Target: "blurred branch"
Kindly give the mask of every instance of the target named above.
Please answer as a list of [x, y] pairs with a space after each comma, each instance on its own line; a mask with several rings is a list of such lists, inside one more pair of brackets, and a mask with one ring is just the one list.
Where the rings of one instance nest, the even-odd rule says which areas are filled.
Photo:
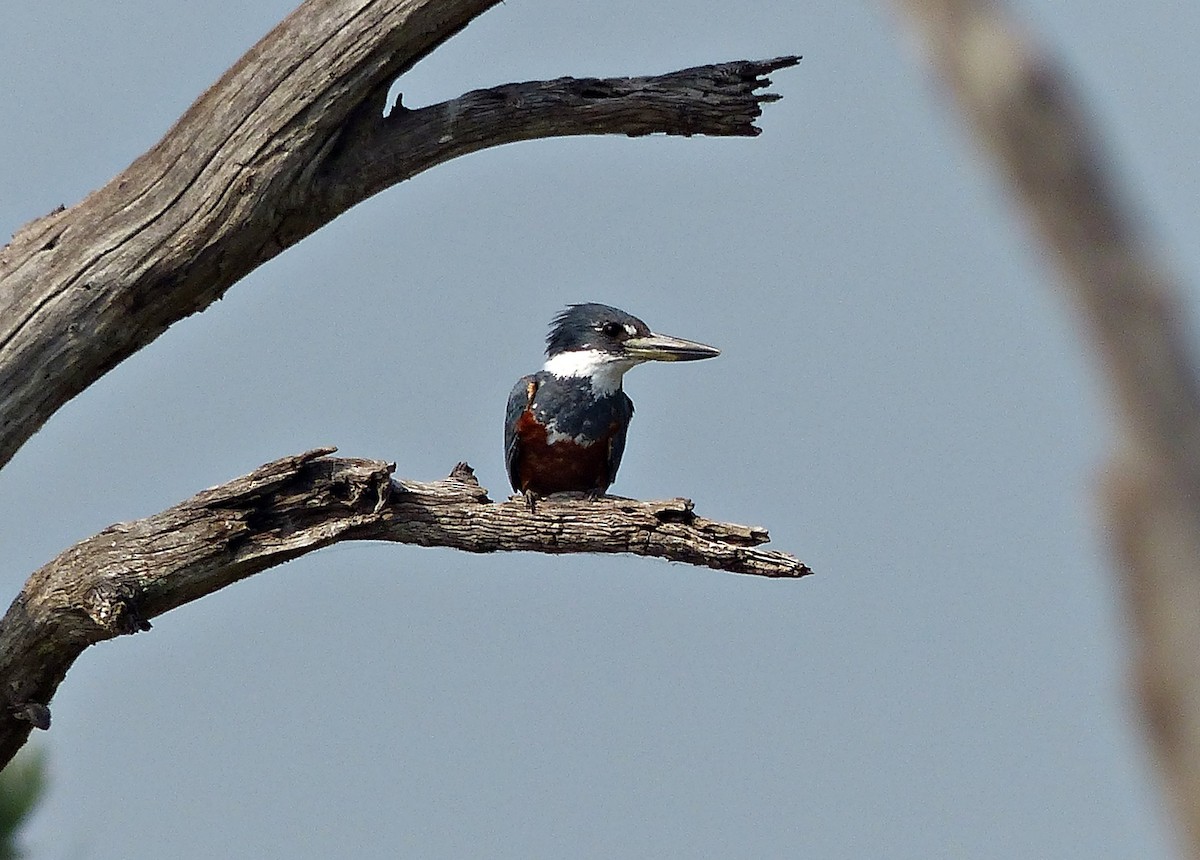
[[499, 0], [308, 0], [249, 51], [190, 107], [163, 139], [105, 186], [78, 204], [30, 223], [0, 253], [0, 467], [61, 406], [177, 320], [208, 307], [245, 275], [367, 197], [450, 158], [517, 140], [583, 134], [753, 135], [762, 104], [776, 97], [756, 92], [769, 84], [763, 73], [794, 64], [798, 58], [710, 65], [650, 78], [572, 79], [505, 85], [418, 110], [396, 109], [384, 117], [385, 98], [395, 79]]
[[1120, 445], [1108, 477], [1107, 513], [1123, 563], [1136, 640], [1139, 689], [1146, 722], [1166, 784], [1194, 856], [1200, 859], [1200, 394], [1180, 290], [1152, 249], [1127, 201], [1116, 191], [1110, 159], [1061, 66], [1012, 21], [1000, 4], [986, 0], [894, 0], [916, 26], [931, 59], [952, 90], [973, 132], [1009, 181], [1042, 243], [1051, 251], [1099, 353], [1113, 395]]
[[352, 540], [374, 540], [451, 548], [480, 553], [504, 551], [628, 553], [766, 577], [798, 578], [812, 571], [791, 555], [757, 548], [770, 539], [765, 529], [711, 521], [696, 516], [688, 499], [648, 502], [612, 497], [589, 501], [543, 499], [531, 513], [522, 499], [494, 504], [463, 463], [447, 479], [429, 483], [391, 479], [393, 466], [379, 461], [331, 458], [329, 447], [278, 460], [145, 519], [115, 525], [69, 549], [32, 575], [0, 623], [0, 685], [4, 706], [0, 716], [0, 766], [25, 743], [32, 727], [49, 727], [49, 701], [73, 662], [87, 646], [119, 635], [149, 629], [149, 619], [268, 568], [333, 543]]
[[44, 794], [46, 782], [45, 755], [40, 748], [25, 749], [18, 757], [0, 770], [0, 860], [16, 860], [24, 855], [18, 841], [19, 831]]

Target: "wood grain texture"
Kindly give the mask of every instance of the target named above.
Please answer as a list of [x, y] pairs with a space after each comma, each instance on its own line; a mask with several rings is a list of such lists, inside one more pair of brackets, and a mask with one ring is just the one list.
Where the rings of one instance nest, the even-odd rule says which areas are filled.
[[450, 158], [512, 141], [572, 134], [684, 134], [754, 135], [754, 119], [771, 96], [759, 93], [765, 72], [795, 63], [795, 58], [704, 67], [657, 77], [514, 84], [481, 91], [421, 110], [398, 109], [383, 117], [385, 95], [395, 78], [498, 0], [308, 0], [261, 41], [194, 103], [162, 140], [105, 186], [75, 205], [26, 225], [0, 253], [0, 467], [63, 404], [176, 321], [209, 305], [246, 274], [365, 198]]
[[75, 659], [89, 644], [150, 628], [150, 619], [272, 566], [343, 540], [373, 540], [446, 547], [481, 553], [504, 551], [630, 553], [766, 577], [799, 578], [812, 571], [791, 555], [760, 548], [770, 538], [764, 529], [712, 521], [696, 516], [687, 499], [647, 502], [611, 497], [596, 500], [544, 499], [532, 513], [520, 498], [495, 504], [463, 463], [445, 481], [394, 480], [391, 464], [369, 460], [333, 458], [331, 447], [273, 461], [243, 477], [205, 491], [157, 515], [112, 526], [66, 550], [32, 575], [0, 623], [0, 678], [4, 679], [0, 717], [0, 767], [24, 744], [32, 727], [49, 728], [49, 701]]

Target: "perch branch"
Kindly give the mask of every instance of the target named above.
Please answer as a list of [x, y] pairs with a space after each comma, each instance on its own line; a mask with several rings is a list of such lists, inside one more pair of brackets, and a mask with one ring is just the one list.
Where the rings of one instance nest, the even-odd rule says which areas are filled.
[[1120, 445], [1107, 479], [1107, 515], [1121, 559], [1135, 636], [1137, 678], [1143, 713], [1166, 786], [1194, 857], [1200, 858], [1200, 390], [1180, 287], [1168, 273], [1109, 173], [1112, 162], [1063, 69], [1007, 16], [1001, 4], [984, 0], [895, 0], [916, 25], [934, 63], [951, 87], [976, 136], [1004, 173], [1042, 243], [1050, 250], [1101, 357], [1117, 415]]
[[32, 575], [0, 623], [0, 671], [3, 711], [0, 715], [0, 767], [24, 744], [32, 727], [49, 727], [49, 701], [76, 657], [90, 644], [151, 627], [148, 620], [267, 568], [343, 540], [373, 540], [447, 547], [482, 553], [502, 551], [629, 553], [765, 577], [798, 578], [812, 571], [791, 555], [758, 548], [770, 538], [764, 529], [711, 521], [695, 515], [688, 499], [648, 502], [610, 497], [592, 501], [543, 500], [532, 513], [521, 499], [494, 504], [463, 463], [445, 481], [394, 481], [391, 465], [379, 461], [332, 458], [328, 447], [271, 462], [245, 476], [203, 492], [157, 515], [114, 526], [68, 549]]
[[796, 58], [706, 66], [656, 77], [515, 84], [477, 92], [421, 110], [383, 110], [388, 89], [397, 77], [499, 0], [307, 0], [200, 97], [160, 142], [102, 188], [73, 207], [52, 213], [22, 228], [0, 252], [0, 467], [63, 404], [176, 321], [206, 308], [245, 275], [370, 195], [444, 161], [483, 148], [537, 137], [589, 134], [674, 134], [753, 135], [768, 83], [763, 73], [796, 63]]

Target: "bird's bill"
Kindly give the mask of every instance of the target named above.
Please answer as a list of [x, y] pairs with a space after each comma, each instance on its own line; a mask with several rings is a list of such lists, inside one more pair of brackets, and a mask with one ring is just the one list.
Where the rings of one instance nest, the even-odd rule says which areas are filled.
[[622, 343], [623, 348], [630, 356], [639, 361], [689, 361], [717, 357], [720, 353], [719, 349], [701, 343], [665, 335], [652, 333], [648, 335], [629, 338]]

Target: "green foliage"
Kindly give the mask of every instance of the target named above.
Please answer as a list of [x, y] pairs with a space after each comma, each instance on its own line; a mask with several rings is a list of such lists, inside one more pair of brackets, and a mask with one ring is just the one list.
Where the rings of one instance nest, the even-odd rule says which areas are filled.
[[0, 772], [0, 860], [16, 860], [22, 856], [17, 840], [18, 832], [22, 824], [42, 796], [45, 786], [45, 760], [41, 750], [28, 748]]

